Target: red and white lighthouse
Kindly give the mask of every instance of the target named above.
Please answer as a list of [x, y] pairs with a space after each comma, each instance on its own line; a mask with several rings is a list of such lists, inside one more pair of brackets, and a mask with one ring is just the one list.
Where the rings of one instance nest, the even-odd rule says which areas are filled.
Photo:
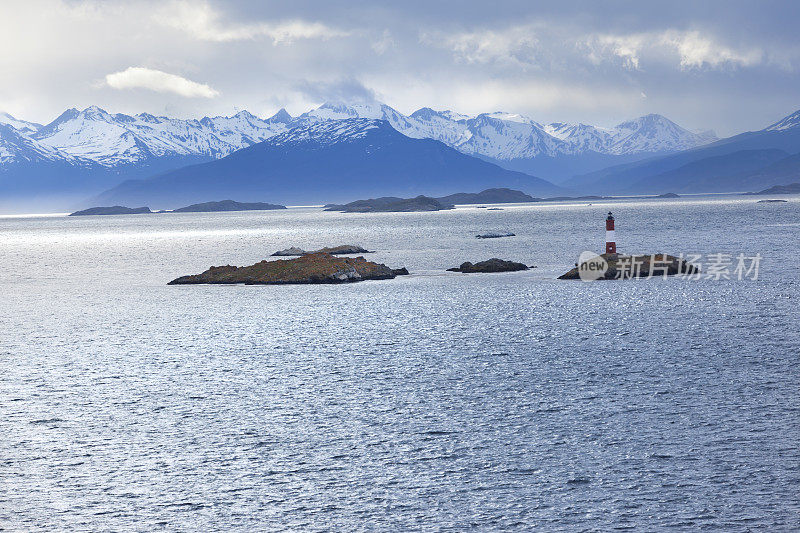
[[615, 233], [614, 217], [610, 211], [606, 220], [606, 237], [605, 254], [616, 254], [616, 245], [614, 231]]

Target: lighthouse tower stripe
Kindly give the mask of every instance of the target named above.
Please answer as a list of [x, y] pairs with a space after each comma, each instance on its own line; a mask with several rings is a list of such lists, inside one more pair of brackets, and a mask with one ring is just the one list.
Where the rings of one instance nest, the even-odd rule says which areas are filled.
[[616, 254], [616, 249], [615, 236], [614, 217], [610, 211], [606, 220], [606, 242], [605, 253], [610, 254]]

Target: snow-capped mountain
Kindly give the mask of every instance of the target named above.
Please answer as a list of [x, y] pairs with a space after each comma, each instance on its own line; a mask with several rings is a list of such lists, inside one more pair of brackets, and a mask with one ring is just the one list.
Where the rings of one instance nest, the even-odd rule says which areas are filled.
[[326, 103], [293, 119], [284, 109], [268, 119], [259, 118], [244, 110], [230, 117], [207, 117], [197, 120], [182, 120], [142, 113], [136, 115], [112, 114], [94, 105], [83, 110], [69, 109], [45, 126], [20, 120], [6, 114], [0, 114], [0, 124], [7, 124], [26, 137], [63, 155], [93, 161], [107, 168], [135, 166], [166, 158], [199, 157], [218, 159], [240, 149], [268, 139], [298, 125], [357, 118], [387, 121], [394, 129], [409, 137], [436, 139], [464, 153], [500, 162], [529, 160], [542, 156], [550, 158], [590, 153], [613, 155], [661, 153], [691, 148], [715, 140], [714, 135], [693, 133], [658, 115], [649, 115], [625, 122], [609, 129], [583, 124], [554, 123], [543, 125], [526, 116], [504, 112], [486, 113], [471, 117], [450, 111], [435, 111], [429, 108], [422, 108], [407, 116], [385, 104], [374, 102], [353, 104]]
[[662, 152], [683, 150], [706, 144], [709, 140], [689, 131], [660, 115], [650, 114], [619, 124], [611, 131], [610, 142], [607, 149], [609, 153], [620, 155], [639, 152]]
[[184, 167], [146, 179], [128, 180], [101, 194], [90, 202], [94, 205], [141, 205], [169, 207], [212, 200], [216, 198], [268, 198], [281, 204], [298, 205], [333, 202], [347, 202], [360, 198], [391, 195], [408, 197], [423, 194], [440, 196], [458, 191], [475, 191], [503, 185], [522, 189], [536, 195], [559, 195], [566, 191], [544, 180], [523, 173], [507, 170], [495, 164], [472, 157], [432, 139], [414, 139], [400, 133], [387, 120], [349, 118], [332, 120], [301, 121], [290, 130], [221, 159]]
[[301, 122], [293, 128], [283, 133], [272, 137], [265, 143], [271, 146], [289, 146], [310, 145], [316, 148], [320, 148], [335, 144], [353, 142], [368, 136], [371, 130], [379, 129], [386, 124], [377, 119], [342, 119], [340, 120], [329, 120]]
[[234, 151], [254, 144], [285, 130], [291, 117], [283, 110], [270, 119], [264, 120], [244, 111], [230, 117], [206, 117], [200, 120], [184, 120], [158, 117], [145, 113], [132, 116], [121, 114], [111, 114], [95, 105], [82, 110], [69, 109], [51, 123], [38, 129], [30, 136], [42, 144], [50, 146], [64, 153], [94, 161], [107, 167], [135, 164], [166, 156], [207, 156], [211, 158], [223, 157]]
[[92, 166], [90, 161], [72, 156], [47, 145], [41, 143], [25, 135], [20, 131], [6, 123], [0, 123], [0, 171], [13, 164], [57, 163], [78, 166]]
[[26, 135], [33, 134], [43, 126], [40, 124], [17, 119], [9, 114], [4, 112], [0, 112], [0, 125], [5, 124]]
[[327, 103], [298, 117], [301, 121], [339, 120], [351, 118], [365, 118], [385, 120], [402, 133], [413, 138], [430, 138], [438, 140], [465, 153], [503, 161], [533, 158], [540, 156], [576, 155], [591, 152], [613, 155], [668, 152], [692, 148], [716, 140], [716, 136], [708, 132], [699, 134], [689, 131], [660, 115], [648, 115], [622, 123], [610, 129], [583, 124], [555, 123], [543, 125], [524, 115], [499, 111], [470, 117], [449, 111], [436, 111], [430, 108], [422, 108], [407, 116], [382, 103], [365, 103], [349, 105], [340, 103]]
[[775, 123], [767, 127], [764, 131], [780, 131], [792, 129], [800, 127], [800, 109]]

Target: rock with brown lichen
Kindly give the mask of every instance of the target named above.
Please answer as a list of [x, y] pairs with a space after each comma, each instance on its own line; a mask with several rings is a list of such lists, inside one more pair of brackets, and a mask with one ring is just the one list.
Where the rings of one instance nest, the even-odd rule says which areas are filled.
[[187, 284], [321, 284], [355, 282], [360, 281], [390, 279], [403, 274], [402, 269], [394, 270], [384, 265], [368, 261], [362, 257], [341, 258], [325, 253], [312, 253], [288, 260], [262, 261], [253, 265], [244, 267], [227, 266], [213, 267], [200, 274], [183, 276], [169, 282], [170, 285]]

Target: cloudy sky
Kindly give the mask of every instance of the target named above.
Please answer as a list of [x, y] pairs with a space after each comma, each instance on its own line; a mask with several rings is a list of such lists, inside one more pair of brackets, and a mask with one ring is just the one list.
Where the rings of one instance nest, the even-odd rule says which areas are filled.
[[608, 126], [644, 113], [661, 113], [690, 129], [715, 129], [720, 136], [760, 128], [800, 107], [800, 2], [759, 0], [618, 2], [520, 1], [395, 1], [309, 2], [142, 0], [118, 1], [35, 0], [0, 0], [0, 108], [20, 118], [47, 123], [67, 108], [96, 104], [113, 112], [163, 114], [186, 117], [234, 113], [242, 108], [265, 117], [284, 107], [295, 115], [327, 100], [348, 101], [378, 99], [407, 114], [422, 106], [472, 113], [501, 110], [524, 113], [540, 121], [579, 121]]

